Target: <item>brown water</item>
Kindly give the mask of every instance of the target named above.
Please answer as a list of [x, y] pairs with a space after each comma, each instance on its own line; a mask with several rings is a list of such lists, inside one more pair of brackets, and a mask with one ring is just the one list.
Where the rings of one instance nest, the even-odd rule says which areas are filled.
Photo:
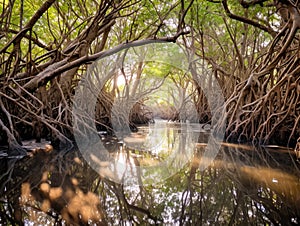
[[[208, 134], [204, 130], [196, 129], [191, 133], [185, 133], [175, 124], [165, 129], [158, 128], [157, 136], [148, 136], [154, 131], [146, 127], [140, 128], [139, 133], [135, 133], [125, 138], [122, 142], [103, 136], [103, 142], [110, 147], [110, 161], [96, 161], [99, 167], [90, 167], [77, 149], [65, 152], [36, 153], [33, 157], [27, 157], [20, 159], [0, 158], [0, 225], [156, 225], [296, 225], [300, 223], [300, 177], [299, 164], [290, 150], [278, 147], [254, 147], [230, 144], [223, 144], [214, 160], [203, 158]], [[166, 161], [175, 149], [179, 150], [167, 165], [169, 169], [160, 167], [160, 163]], [[148, 142], [156, 142], [160, 144], [151, 149]], [[207, 160], [209, 166], [203, 170], [199, 164], [204, 164]], [[193, 136], [192, 142], [188, 136]]]

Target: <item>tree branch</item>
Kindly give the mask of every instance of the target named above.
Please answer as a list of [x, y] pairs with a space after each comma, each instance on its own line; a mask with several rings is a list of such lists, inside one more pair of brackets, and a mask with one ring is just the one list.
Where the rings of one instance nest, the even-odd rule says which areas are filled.
[[269, 1], [267, 0], [253, 0], [247, 1], [243, 0], [239, 0], [240, 4], [245, 8], [247, 8], [251, 6], [256, 5], [258, 4], [262, 6], [264, 2]]
[[48, 0], [39, 8], [30, 20], [21, 31], [8, 42], [0, 51], [0, 53], [4, 53], [9, 46], [13, 43], [18, 43], [24, 36], [27, 31], [31, 29], [38, 20], [44, 13], [46, 11], [47, 11], [56, 0]]
[[97, 59], [112, 55], [122, 50], [127, 48], [140, 46], [152, 43], [176, 42], [177, 39], [182, 35], [188, 34], [190, 31], [180, 31], [175, 35], [171, 37], [166, 37], [158, 39], [152, 38], [151, 39], [139, 40], [121, 44], [109, 50], [104, 51], [88, 56], [84, 56], [78, 59], [68, 63], [68, 59], [64, 59], [64, 60], [51, 65], [46, 69], [34, 78], [24, 85], [24, 88], [29, 91], [33, 91], [39, 87], [46, 84], [50, 80], [64, 72], [69, 70], [75, 67], [77, 67], [83, 64], [97, 60]]
[[265, 26], [257, 22], [244, 17], [239, 16], [231, 13], [231, 12], [228, 7], [227, 0], [223, 0], [222, 3], [223, 6], [227, 16], [231, 18], [232, 19], [248, 24], [258, 28], [268, 33], [274, 37], [275, 37], [277, 33], [270, 27]]

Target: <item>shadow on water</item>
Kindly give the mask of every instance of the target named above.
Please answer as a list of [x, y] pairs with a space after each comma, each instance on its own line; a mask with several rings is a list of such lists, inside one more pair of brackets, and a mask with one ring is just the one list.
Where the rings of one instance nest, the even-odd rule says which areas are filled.
[[[41, 151], [21, 159], [12, 159], [4, 158], [0, 159], [0, 225], [126, 225], [139, 224], [156, 225], [286, 225], [298, 225], [300, 221], [300, 190], [299, 163], [295, 160], [295, 156], [287, 149], [268, 147], [255, 147], [231, 144], [223, 144], [219, 153], [210, 166], [202, 171], [198, 170], [204, 150], [206, 137], [202, 131], [189, 161], [173, 175], [161, 182], [144, 184], [144, 186], [118, 184], [104, 177], [114, 174], [106, 162], [102, 162], [102, 169], [107, 169], [100, 176], [82, 157], [79, 151], [75, 150], [63, 153], [54, 151], [50, 152]], [[124, 158], [132, 167], [142, 164], [147, 165], [155, 164], [165, 157], [156, 152], [152, 153], [137, 150], [129, 145], [110, 153], [116, 159]], [[167, 147], [173, 147], [178, 140], [178, 130], [170, 130]], [[142, 133], [135, 133], [126, 140], [132, 145], [138, 143], [146, 136]], [[146, 134], [150, 132], [145, 127]]]

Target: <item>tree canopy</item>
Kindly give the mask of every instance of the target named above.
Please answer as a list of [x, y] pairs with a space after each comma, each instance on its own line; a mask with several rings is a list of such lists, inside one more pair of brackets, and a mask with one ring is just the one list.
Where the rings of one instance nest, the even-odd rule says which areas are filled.
[[[0, 25], [0, 107], [0, 143], [8, 143], [11, 155], [24, 153], [21, 147], [22, 140], [34, 137], [50, 139], [53, 144], [66, 144], [73, 140], [72, 121], [72, 103], [76, 86], [90, 64], [100, 58], [127, 46], [141, 45], [148, 40], [157, 40], [169, 42], [177, 42], [182, 48], [203, 60], [221, 87], [226, 101], [222, 111], [223, 116], [218, 125], [226, 124], [226, 139], [235, 142], [257, 142], [289, 144], [294, 145], [299, 135], [300, 108], [299, 101], [300, 90], [299, 77], [299, 3], [289, 0], [197, 0], [183, 1], [129, 0], [103, 0], [99, 1], [73, 0], [62, 1], [58, 0], [37, 1], [25, 0], [1, 0]], [[109, 126], [111, 105], [116, 90], [103, 89], [101, 93], [102, 101], [98, 106], [105, 114], [99, 118], [99, 123]], [[195, 84], [193, 93], [195, 107], [203, 120], [209, 122], [211, 116], [208, 112], [208, 103], [202, 89]], [[172, 74], [175, 84], [180, 84], [181, 75]], [[146, 68], [144, 75], [158, 67], [153, 64], [151, 68]], [[193, 81], [193, 76], [186, 76], [187, 81]]]
[[[299, 166], [296, 158], [300, 159], [300, 57], [299, 53], [300, 3], [294, 0], [68, 0], [0, 0], [0, 224], [23, 225], [29, 223], [67, 225], [149, 224], [241, 224], [299, 225], [300, 199]], [[220, 131], [223, 138], [215, 142], [211, 135]], [[296, 146], [295, 153], [276, 145]], [[168, 123], [155, 117], [183, 123]], [[251, 143], [259, 145], [238, 145], [232, 143]], [[218, 144], [209, 149], [210, 143]], [[151, 49], [153, 43], [160, 44]]]

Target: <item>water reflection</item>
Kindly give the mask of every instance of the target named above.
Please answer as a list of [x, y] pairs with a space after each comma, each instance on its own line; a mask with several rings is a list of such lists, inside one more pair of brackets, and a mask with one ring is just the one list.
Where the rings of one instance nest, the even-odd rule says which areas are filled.
[[[120, 150], [111, 154], [113, 157], [112, 163], [110, 169], [114, 177], [109, 177], [107, 178], [119, 183], [124, 183], [131, 186], [135, 184], [142, 186], [149, 184], [157, 183], [163, 181], [169, 177], [176, 173], [188, 163], [192, 157], [199, 132], [194, 132], [189, 124], [173, 123], [168, 123], [165, 121], [160, 121], [154, 124], [151, 124], [147, 127], [141, 127], [137, 133], [132, 133], [124, 138]], [[94, 169], [97, 169], [98, 164], [94, 164]]]
[[[143, 180], [139, 183], [119, 184], [107, 178], [117, 175], [121, 180], [125, 170], [118, 165], [122, 163], [132, 174], [138, 174], [136, 165], [158, 165], [174, 147], [181, 147], [183, 152], [187, 146], [178, 144], [182, 141], [178, 128], [170, 126], [168, 136], [169, 144], [158, 144], [159, 148], [152, 151], [147, 151], [147, 128], [145, 133], [140, 130], [140, 134], [133, 134], [125, 146], [117, 151], [111, 151], [111, 156], [115, 161], [100, 161], [102, 172], [101, 176], [87, 164], [78, 151], [74, 150], [66, 153], [50, 152], [40, 152], [31, 157], [20, 159], [0, 159], [1, 168], [0, 185], [0, 225], [130, 225], [134, 224], [153, 225], [260, 225], [298, 225], [300, 220], [300, 196], [299, 163], [294, 161], [293, 151], [272, 148], [241, 146], [230, 144], [223, 144], [222, 148], [214, 161], [204, 171], [200, 171], [199, 164], [204, 161], [203, 155], [207, 141], [203, 131], [194, 131], [193, 136], [197, 133], [197, 144], [194, 144], [190, 160], [170, 177], [159, 183], [146, 183], [142, 177], [134, 177]], [[145, 150], [139, 150], [134, 148], [135, 138], [143, 139]], [[174, 169], [177, 166], [174, 160]], [[184, 137], [185, 141], [190, 138]]]

